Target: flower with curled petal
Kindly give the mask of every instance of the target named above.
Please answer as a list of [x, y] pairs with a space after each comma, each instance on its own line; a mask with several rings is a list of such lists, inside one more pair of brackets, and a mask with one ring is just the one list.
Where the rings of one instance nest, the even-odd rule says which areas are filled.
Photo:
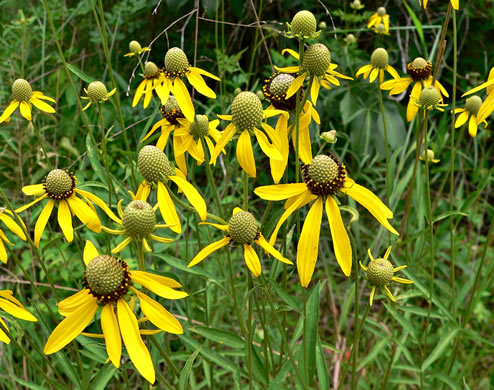
[[[115, 367], [119, 368], [122, 352], [122, 339], [132, 362], [141, 375], [151, 383], [155, 383], [155, 372], [150, 353], [142, 339], [142, 335], [151, 335], [163, 331], [175, 334], [183, 334], [183, 329], [179, 321], [159, 303], [133, 286], [138, 283], [144, 288], [165, 299], [183, 299], [189, 295], [185, 292], [174, 290], [182, 285], [170, 278], [142, 271], [131, 271], [125, 261], [116, 259], [107, 255], [100, 255], [93, 243], [86, 241], [83, 258], [86, 268], [82, 290], [60, 302], [58, 306], [59, 311], [65, 318], [51, 333], [44, 347], [44, 354], [53, 354], [66, 346], [80, 334], [91, 337], [104, 339], [109, 359]], [[103, 335], [83, 332], [95, 317], [99, 308], [102, 308], [100, 318]], [[150, 321], [157, 329], [139, 329], [139, 323]], [[145, 317], [138, 321], [136, 315], [139, 309]], [[135, 299], [130, 299], [132, 292], [140, 305], [135, 308]]]
[[[13, 292], [10, 290], [0, 290], [0, 309], [6, 312], [16, 318], [27, 321], [33, 322], [37, 322], [37, 320], [30, 312], [26, 310], [22, 303], [13, 296]], [[11, 340], [7, 334], [0, 328], [0, 342], [4, 343], [9, 344]], [[8, 329], [7, 325], [4, 320], [0, 317], [0, 322], [7, 331]]]

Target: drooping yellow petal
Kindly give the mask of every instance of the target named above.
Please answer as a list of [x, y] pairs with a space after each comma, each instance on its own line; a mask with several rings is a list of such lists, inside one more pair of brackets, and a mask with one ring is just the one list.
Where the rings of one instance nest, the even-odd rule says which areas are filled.
[[289, 151], [288, 131], [287, 126], [287, 119], [285, 116], [281, 115], [278, 120], [276, 127], [276, 131], [278, 132], [280, 141], [280, 152], [283, 158], [281, 161], [270, 159], [270, 164], [272, 177], [275, 184], [278, 184], [281, 179], [282, 178], [288, 163]]
[[393, 276], [392, 279], [393, 281], [404, 284], [412, 284], [415, 283], [411, 280], [399, 277]]
[[45, 194], [44, 184], [36, 184], [34, 185], [23, 186], [22, 191], [25, 195], [32, 196], [38, 196], [44, 194]]
[[20, 213], [35, 204], [46, 198], [48, 196], [45, 192], [45, 194], [38, 198], [26, 205], [22, 206], [14, 211], [17, 213]]
[[394, 297], [389, 289], [385, 284], [383, 287], [382, 287], [390, 299], [394, 302], [396, 302], [396, 298]]
[[262, 272], [260, 260], [252, 246], [248, 244], [244, 244], [244, 259], [249, 270], [253, 273], [255, 277], [258, 277], [261, 273]]
[[[261, 149], [269, 158], [274, 160], [281, 161], [283, 160], [283, 157], [280, 151], [273, 145], [269, 143], [269, 141], [264, 133], [259, 130], [255, 128], [254, 133], [258, 141], [259, 145]], [[250, 140], [250, 135], [249, 138]]]
[[[3, 332], [4, 331], [0, 329], [0, 342], [2, 342], [6, 344], [8, 344], [10, 343], [10, 339], [7, 335], [7, 334]], [[4, 328], [8, 329], [8, 327], [4, 320], [1, 318], [0, 317], [0, 322], [4, 327]]]
[[369, 300], [370, 306], [372, 306], [375, 294], [376, 288], [375, 286], [372, 286]]
[[[179, 288], [183, 286], [173, 278], [172, 278], [159, 275], [143, 271], [137, 271], [135, 270], [130, 272], [132, 280], [142, 285], [148, 289], [161, 296], [168, 299], [180, 299], [178, 298], [168, 298], [168, 296], [163, 296], [164, 293], [159, 289], [161, 289], [160, 285], [170, 288]], [[183, 293], [186, 295], [180, 295], [183, 297], [188, 295], [187, 293]]]
[[22, 116], [26, 119], [30, 121], [32, 120], [32, 117], [30, 104], [24, 101], [23, 100], [20, 104], [20, 111]]
[[82, 290], [58, 303], [58, 310], [60, 314], [66, 317], [83, 305], [90, 301], [96, 300], [91, 294], [89, 288], [83, 288]]
[[179, 78], [175, 78], [175, 79], [171, 85], [171, 91], [176, 98], [179, 106], [181, 110], [184, 115], [190, 122], [194, 122], [195, 112], [194, 107], [189, 93], [183, 81]]
[[224, 148], [231, 140], [237, 131], [235, 126], [231, 122], [227, 127], [222, 133], [222, 135], [220, 139], [217, 143], [211, 156], [211, 163], [214, 164], [216, 163], [216, 160], [219, 155], [224, 149]]
[[5, 264], [6, 264], [8, 259], [8, 255], [4, 244], [2, 239], [0, 237], [0, 261]]
[[137, 295], [140, 303], [141, 309], [144, 314], [149, 320], [153, 324], [160, 329], [167, 332], [175, 334], [183, 334], [183, 329], [179, 321], [160, 304], [152, 299], [147, 295], [140, 292], [136, 288], [131, 288], [133, 292]]
[[173, 239], [161, 237], [153, 234], [150, 234], [151, 239], [152, 239], [161, 243], [169, 243], [173, 242]]
[[189, 70], [194, 73], [198, 73], [205, 76], [213, 79], [219, 81], [221, 81], [219, 77], [200, 68], [196, 67], [189, 67]]
[[207, 97], [214, 99], [216, 99], [216, 95], [214, 91], [209, 87], [208, 87], [206, 83], [200, 74], [195, 72], [188, 72], [186, 75], [188, 80], [193, 87], [201, 94]]
[[315, 105], [317, 104], [317, 100], [320, 88], [320, 83], [318, 78], [316, 77], [314, 77], [310, 92], [311, 96], [312, 103]]
[[456, 128], [460, 127], [466, 123], [469, 117], [469, 113], [465, 111], [463, 111], [458, 117], [455, 122], [455, 128]]
[[111, 251], [111, 253], [118, 253], [122, 251], [123, 249], [129, 245], [133, 238], [132, 236], [128, 236], [114, 248]]
[[237, 144], [236, 153], [239, 164], [244, 171], [251, 177], [256, 178], [256, 169], [255, 162], [250, 135], [248, 130], [244, 130], [237, 140]]
[[276, 65], [274, 66], [276, 70], [282, 73], [296, 73], [300, 71], [300, 67], [297, 65], [298, 66], [281, 67], [277, 67]]
[[[4, 213], [3, 213], [1, 214], [0, 215], [0, 220], [3, 221], [10, 231], [17, 235], [20, 238], [25, 241], [26, 239], [24, 232], [20, 226], [9, 216]], [[23, 224], [24, 228], [26, 228], [24, 224], [21, 219], [21, 223]]]
[[122, 349], [122, 343], [118, 321], [113, 309], [113, 303], [105, 305], [102, 310], [101, 315], [101, 325], [105, 340], [106, 348], [107, 353], [110, 359], [114, 366], [118, 368], [120, 364]]
[[469, 133], [471, 137], [476, 137], [477, 133], [477, 126], [476, 117], [473, 115], [471, 115], [469, 122], [469, 128], [468, 126]]
[[22, 306], [19, 306], [8, 300], [0, 296], [0, 308], [15, 317], [24, 320], [33, 322], [37, 322], [36, 318]]
[[114, 221], [120, 224], [121, 224], [121, 219], [116, 216], [113, 212], [106, 204], [102, 199], [95, 195], [90, 192], [84, 190], [78, 189], [75, 190], [75, 191], [96, 204], [99, 207]]
[[285, 55], [285, 53], [289, 53], [292, 56], [298, 60], [299, 58], [299, 53], [292, 49], [286, 48], [287, 49], [283, 49], [281, 53], [283, 55]]
[[84, 248], [83, 257], [84, 262], [87, 266], [91, 260], [99, 256], [99, 253], [97, 249], [94, 245], [90, 240], [86, 240], [86, 243]]
[[298, 76], [291, 84], [289, 88], [286, 93], [286, 98], [284, 99], [288, 99], [296, 93], [302, 86], [305, 80], [306, 75], [305, 73], [303, 74]]
[[149, 352], [141, 337], [136, 317], [128, 305], [122, 298], [117, 301], [117, 316], [119, 325], [122, 330], [121, 335], [130, 358], [132, 362], [141, 375], [152, 384], [155, 382], [155, 372], [152, 360]]
[[175, 183], [184, 194], [187, 198], [190, 203], [198, 213], [203, 222], [207, 217], [207, 207], [205, 202], [203, 198], [195, 187], [184, 179], [178, 176], [169, 176], [168, 178]]
[[418, 107], [413, 102], [417, 102], [420, 96], [422, 89], [422, 85], [420, 82], [416, 82], [413, 87], [412, 90], [410, 97], [410, 100], [407, 106], [407, 120], [410, 121], [414, 118], [418, 111]]
[[142, 97], [145, 91], [146, 83], [146, 79], [144, 79], [139, 85], [136, 90], [132, 103], [132, 107], [135, 107], [138, 103]]
[[345, 226], [344, 226], [340, 211], [336, 202], [332, 196], [327, 196], [325, 206], [330, 228], [335, 256], [343, 272], [346, 276], [350, 276], [352, 265], [352, 250], [350, 241]]
[[306, 183], [292, 183], [290, 184], [281, 184], [271, 185], [258, 187], [253, 191], [256, 195], [265, 200], [271, 200], [273, 201], [284, 200], [301, 194], [308, 190]]
[[30, 101], [31, 103], [40, 110], [49, 113], [54, 113], [56, 112], [54, 108], [48, 104], [39, 99], [34, 96], [30, 99]]
[[51, 354], [56, 352], [63, 348], [80, 334], [84, 330], [94, 317], [98, 308], [97, 300], [94, 298], [79, 306], [79, 308], [70, 314], [53, 330], [48, 339], [43, 350], [46, 355]]
[[12, 113], [16, 110], [20, 103], [19, 101], [15, 100], [9, 104], [0, 117], [0, 123], [4, 122], [5, 121], [11, 117]]
[[168, 190], [162, 182], [158, 182], [157, 194], [157, 198], [160, 211], [164, 220], [166, 224], [175, 225], [170, 227], [173, 232], [177, 233], [181, 233], [182, 229], [181, 228], [180, 220], [177, 213], [175, 206], [168, 192]]
[[73, 241], [73, 237], [72, 216], [68, 205], [65, 200], [60, 200], [58, 208], [58, 222], [60, 226], [65, 237], [69, 243]]
[[204, 260], [207, 256], [216, 251], [226, 246], [230, 243], [230, 239], [229, 237], [225, 237], [220, 240], [212, 243], [208, 245], [199, 252], [192, 260], [192, 261], [186, 266], [190, 268], [190, 267], [194, 266]]
[[389, 64], [386, 68], [386, 71], [396, 80], [398, 80], [400, 77], [397, 71], [390, 65]]
[[261, 233], [258, 238], [255, 242], [260, 246], [268, 253], [278, 260], [286, 264], [294, 265], [293, 264], [293, 262], [286, 258], [277, 250], [270, 244], [265, 239]]
[[42, 234], [48, 221], [52, 211], [55, 203], [54, 200], [50, 199], [49, 201], [44, 207], [36, 223], [35, 228], [35, 244], [37, 248], [39, 248], [39, 244], [41, 237]]
[[73, 195], [67, 199], [67, 200], [72, 211], [81, 221], [84, 224], [91, 230], [98, 233], [101, 231], [101, 223], [97, 214], [82, 200]]
[[367, 65], [362, 66], [357, 72], [355, 76], [358, 77], [358, 76], [367, 72], [371, 70], [373, 66], [371, 64], [367, 64]]
[[494, 93], [492, 93], [488, 95], [488, 96], [484, 101], [481, 106], [477, 115], [477, 124], [479, 124], [483, 122], [494, 110]]
[[319, 240], [323, 208], [323, 201], [321, 197], [319, 197], [309, 211], [303, 226], [297, 249], [297, 268], [301, 284], [303, 287], [307, 288], [311, 280], [315, 267], [318, 255]]
[[462, 97], [475, 93], [494, 84], [494, 78], [493, 78], [491, 79], [490, 79], [486, 82], [478, 86], [463, 94]]
[[369, 81], [370, 83], [374, 82], [377, 77], [379, 73], [379, 68], [375, 67], [377, 68], [373, 68], [370, 74]]

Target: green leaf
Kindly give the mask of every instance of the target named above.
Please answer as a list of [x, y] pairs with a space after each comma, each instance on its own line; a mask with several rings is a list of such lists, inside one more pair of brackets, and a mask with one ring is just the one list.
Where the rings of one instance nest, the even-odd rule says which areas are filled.
[[458, 332], [460, 328], [455, 328], [454, 330], [448, 331], [446, 335], [442, 338], [431, 353], [425, 360], [422, 365], [421, 369], [424, 371], [442, 355], [443, 351], [447, 348]]
[[405, 318], [396, 310], [395, 310], [393, 306], [388, 304], [384, 304], [387, 310], [397, 321], [404, 329], [416, 339], [417, 339], [416, 332], [415, 334], [415, 329], [412, 325], [410, 319]]
[[316, 347], [316, 365], [318, 382], [321, 389], [330, 389], [330, 382], [328, 370], [329, 362], [326, 361], [326, 357], [319, 338]]
[[407, 3], [406, 1], [403, 1], [403, 3], [407, 9], [408, 12], [416, 28], [418, 36], [419, 36], [422, 46], [425, 47], [424, 32], [423, 34], [422, 24], [416, 15]]
[[98, 374], [94, 378], [94, 379], [90, 384], [90, 388], [96, 390], [102, 390], [106, 389], [109, 381], [114, 377], [116, 373], [120, 370], [112, 364], [105, 364], [98, 370]]
[[88, 83], [90, 83], [93, 81], [95, 81], [95, 79], [81, 71], [79, 68], [73, 65], [67, 63], [66, 65], [68, 69], [78, 77], [84, 81]]
[[270, 280], [270, 282], [279, 297], [290, 307], [298, 313], [300, 314], [302, 310], [300, 304], [294, 296], [287, 294], [275, 280]]
[[463, 212], [457, 211], [449, 211], [441, 214], [433, 220], [433, 223], [435, 223], [450, 216], [456, 215], [467, 216], [468, 216], [468, 214]]
[[305, 341], [307, 362], [303, 363], [308, 365], [309, 375], [309, 387], [313, 382], [313, 378], [315, 373], [316, 363], [316, 346], [319, 340], [318, 329], [319, 312], [320, 292], [323, 284], [319, 282], [309, 297], [307, 304], [306, 313], [307, 317], [304, 337], [306, 338], [306, 343]]
[[364, 367], [369, 364], [374, 360], [375, 360], [381, 351], [386, 348], [387, 344], [388, 344], [389, 340], [385, 338], [382, 338], [377, 344], [373, 345], [371, 350], [370, 351], [362, 360], [358, 365], [357, 370], [361, 370]]
[[454, 379], [442, 373], [436, 373], [438, 374], [434, 374], [433, 377], [438, 379], [446, 384], [447, 384], [449, 389], [458, 390], [460, 390], [460, 388], [457, 384]]
[[189, 380], [190, 371], [195, 360], [202, 348], [202, 346], [199, 346], [189, 357], [186, 362], [180, 374], [179, 383], [179, 388], [180, 390], [184, 390], [187, 388], [188, 378]]
[[204, 327], [199, 326], [197, 327], [190, 327], [189, 330], [198, 334], [208, 339], [218, 343], [223, 344], [236, 349], [244, 349], [244, 340], [239, 336], [231, 332], [226, 331], [221, 329]]
[[107, 181], [107, 177], [105, 171], [102, 166], [100, 162], [100, 158], [94, 145], [88, 132], [86, 139], [86, 145], [89, 159], [90, 163], [96, 174], [99, 178], [101, 182], [106, 183]]

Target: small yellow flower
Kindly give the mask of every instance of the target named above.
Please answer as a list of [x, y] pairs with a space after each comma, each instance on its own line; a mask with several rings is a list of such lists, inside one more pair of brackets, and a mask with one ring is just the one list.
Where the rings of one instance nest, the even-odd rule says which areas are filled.
[[444, 111], [443, 107], [448, 105], [442, 103], [442, 97], [439, 89], [431, 85], [426, 87], [422, 90], [418, 99], [412, 98], [414, 100], [414, 104], [420, 109], [429, 111], [430, 110], [436, 109], [440, 111]]
[[244, 257], [247, 267], [256, 278], [262, 273], [261, 264], [259, 258], [252, 246], [253, 242], [257, 244], [276, 259], [286, 264], [294, 265], [291, 261], [287, 259], [269, 243], [268, 243], [260, 232], [255, 218], [252, 214], [237, 207], [233, 210], [233, 214], [228, 224], [224, 225], [205, 222], [200, 223], [213, 226], [222, 231], [227, 233], [227, 236], [218, 241], [211, 243], [200, 251], [191, 261], [187, 267], [191, 267], [199, 263], [212, 253], [228, 245], [237, 246], [242, 246], [244, 249]]
[[435, 154], [433, 150], [431, 149], [427, 149], [427, 153], [424, 151], [421, 153], [420, 160], [425, 161], [426, 156], [428, 161], [428, 162], [437, 163], [441, 161], [439, 159], [435, 159]]
[[[251, 135], [255, 136], [262, 151], [270, 158], [280, 161], [283, 159], [281, 152], [281, 142], [280, 137], [273, 128], [263, 121], [263, 119], [284, 113], [283, 111], [267, 109], [263, 110], [261, 102], [255, 93], [248, 91], [244, 91], [237, 95], [232, 103], [231, 109], [232, 115], [217, 115], [221, 119], [226, 120], [231, 122], [222, 133], [221, 137], [217, 143], [211, 156], [211, 163], [215, 164], [217, 158], [234, 136], [238, 134], [236, 153], [239, 164], [244, 171], [250, 176], [256, 178], [256, 167], [252, 145]], [[267, 139], [270, 138], [271, 142]]]
[[[100, 255], [94, 244], [87, 240], [83, 257], [86, 268], [82, 290], [60, 302], [58, 306], [59, 311], [65, 318], [51, 333], [44, 347], [44, 353], [48, 355], [56, 352], [63, 348], [80, 334], [95, 338], [104, 338], [109, 359], [115, 367], [119, 368], [122, 351], [122, 339], [132, 362], [141, 375], [151, 383], [155, 383], [155, 371], [149, 351], [140, 336], [156, 334], [162, 331], [174, 334], [183, 334], [183, 329], [179, 321], [159, 303], [132, 285], [138, 284], [164, 299], [183, 299], [189, 295], [185, 292], [174, 290], [182, 285], [170, 278], [141, 271], [130, 271], [126, 262], [106, 255]], [[96, 312], [102, 307], [100, 319], [103, 334], [85, 333], [84, 330], [96, 316]], [[146, 318], [137, 320], [134, 299], [128, 299], [130, 291], [138, 298], [140, 309]], [[149, 321], [159, 329], [139, 329], [139, 322]]]
[[[12, 213], [4, 208], [0, 207], [0, 221], [4, 222], [8, 229], [15, 234], [20, 238], [25, 241], [26, 237], [22, 229], [8, 214], [12, 215]], [[8, 258], [7, 253], [4, 242], [12, 246], [14, 245], [11, 243], [3, 231], [0, 228], [0, 262], [7, 263]], [[20, 220], [25, 229], [25, 226], [21, 219]]]
[[124, 55], [124, 57], [128, 57], [136, 55], [140, 55], [144, 52], [146, 52], [152, 50], [148, 47], [146, 47], [142, 48], [139, 42], [135, 40], [134, 40], [129, 43], [129, 50], [130, 52]]
[[139, 84], [132, 102], [132, 107], [135, 107], [139, 102], [144, 95], [143, 108], [147, 108], [151, 100], [152, 96], [152, 92], [155, 90], [158, 96], [162, 95], [161, 87], [161, 83], [162, 71], [154, 62], [148, 61], [144, 67], [144, 80]]
[[12, 85], [12, 93], [15, 99], [9, 104], [0, 117], [0, 123], [10, 121], [12, 115], [17, 108], [20, 107], [20, 112], [23, 117], [29, 121], [32, 121], [32, 107], [33, 105], [42, 111], [49, 113], [55, 113], [55, 109], [42, 100], [46, 100], [54, 103], [56, 102], [53, 98], [46, 96], [40, 91], [33, 91], [31, 86], [28, 81], [20, 78], [14, 81]]
[[94, 81], [89, 84], [87, 90], [85, 87], [84, 90], [87, 96], [81, 96], [81, 98], [85, 100], [89, 100], [89, 102], [82, 110], [84, 111], [89, 108], [93, 104], [102, 103], [106, 101], [116, 93], [116, 87], [108, 93], [106, 86], [100, 81]]
[[[459, 10], [459, 0], [450, 0], [451, 4], [455, 10]], [[425, 9], [427, 8], [428, 2], [430, 0], [418, 0], [420, 5]]]
[[356, 76], [357, 77], [362, 74], [364, 79], [368, 78], [370, 83], [374, 82], [379, 75], [379, 83], [382, 84], [384, 80], [384, 71], [387, 71], [395, 80], [400, 78], [397, 72], [389, 63], [389, 58], [388, 54], [386, 50], [382, 48], [378, 48], [374, 50], [371, 56], [370, 64], [366, 65], [362, 67], [357, 71]]
[[[100, 208], [112, 219], [118, 223], [119, 219], [110, 209], [103, 200], [91, 193], [82, 189], [76, 188], [77, 180], [75, 176], [67, 170], [53, 169], [48, 174], [43, 180], [41, 184], [29, 185], [22, 188], [23, 194], [28, 195], [39, 196], [36, 200], [16, 210], [16, 214], [25, 210], [44, 199], [51, 198], [44, 207], [38, 218], [35, 226], [34, 239], [36, 247], [39, 247], [39, 243], [44, 230], [54, 207], [55, 203], [58, 203], [58, 223], [64, 235], [68, 242], [72, 242], [73, 236], [72, 216], [75, 216], [92, 231], [97, 232], [101, 232], [101, 222], [92, 203], [94, 202]], [[78, 194], [81, 198], [77, 197]]]
[[[24, 320], [33, 322], [37, 322], [37, 320], [32, 314], [27, 311], [20, 301], [15, 298], [11, 290], [0, 290], [0, 309], [17, 318]], [[8, 344], [10, 343], [10, 339], [4, 331], [0, 328], [0, 341]], [[4, 328], [8, 329], [7, 325], [0, 316], [0, 322]]]
[[383, 258], [374, 259], [369, 247], [368, 254], [371, 260], [371, 261], [367, 267], [362, 264], [362, 262], [359, 262], [361, 267], [367, 274], [368, 280], [372, 287], [370, 297], [370, 305], [372, 305], [375, 293], [377, 287], [380, 287], [393, 302], [397, 301], [387, 286], [393, 281], [405, 284], [412, 284], [413, 281], [399, 277], [393, 275], [395, 273], [407, 267], [407, 265], [405, 265], [394, 268], [388, 259], [390, 253], [392, 248], [393, 247], [389, 246]]
[[488, 77], [488, 81], [482, 84], [463, 94], [462, 97], [475, 93], [485, 88], [487, 93], [487, 97], [482, 104], [478, 112], [477, 117], [477, 125], [485, 121], [488, 116], [494, 111], [494, 67], [492, 67]]
[[[400, 77], [400, 78], [387, 81], [381, 84], [381, 89], [390, 91], [390, 95], [400, 94], [404, 91], [413, 83], [412, 89], [409, 102], [407, 106], [407, 120], [412, 121], [420, 108], [415, 103], [419, 98], [423, 88], [432, 85], [432, 63], [420, 57], [417, 57], [407, 66], [410, 77]], [[449, 97], [447, 92], [440, 82], [436, 79], [434, 86], [438, 89], [442, 96]]]
[[206, 76], [215, 80], [220, 81], [218, 77], [200, 68], [191, 66], [186, 55], [180, 48], [175, 47], [168, 50], [165, 56], [165, 66], [161, 79], [162, 87], [158, 92], [162, 102], [167, 102], [170, 92], [176, 97], [178, 104], [185, 117], [191, 122], [194, 120], [195, 112], [193, 104], [189, 93], [182, 79], [186, 77], [190, 84], [195, 88], [197, 92], [209, 98], [216, 99], [216, 93], [209, 87], [208, 87], [202, 76]]
[[156, 147], [148, 145], [141, 149], [138, 158], [138, 170], [145, 179], [140, 185], [136, 194], [136, 199], [146, 200], [152, 189], [156, 189], [158, 205], [165, 223], [169, 225], [170, 229], [176, 233], [181, 233], [181, 224], [174, 204], [170, 194], [170, 190], [167, 185], [169, 181], [175, 183], [191, 204], [198, 213], [203, 222], [207, 216], [207, 207], [203, 198], [194, 186], [187, 181], [184, 174], [177, 168], [173, 167], [164, 153]]
[[[461, 113], [457, 118], [455, 122], [455, 128], [458, 128], [462, 126], [468, 121], [468, 127], [469, 133], [471, 137], [476, 137], [478, 128], [477, 119], [478, 114], [482, 105], [482, 99], [478, 96], [475, 95], [467, 98], [464, 108], [456, 108], [454, 114]], [[488, 125], [487, 121], [483, 120], [486, 128]]]
[[[331, 56], [329, 50], [325, 45], [319, 43], [310, 46], [305, 50], [303, 60], [301, 65], [282, 68], [275, 67], [276, 71], [287, 73], [297, 73], [298, 75], [286, 93], [286, 100], [296, 94], [299, 89], [302, 88], [305, 80], [308, 76], [314, 77], [310, 93], [312, 103], [316, 105], [320, 87], [331, 89], [331, 84], [338, 86], [341, 84], [337, 78], [352, 80], [354, 79], [335, 71], [338, 65], [331, 62]], [[299, 61], [299, 54], [291, 49], [283, 49], [282, 54], [288, 53]]]
[[389, 34], [389, 14], [386, 13], [386, 8], [382, 7], [379, 7], [377, 11], [373, 14], [371, 16], [369, 19], [367, 28], [376, 28], [381, 24], [383, 24], [384, 28], [384, 33]]
[[285, 200], [285, 211], [278, 222], [270, 239], [271, 245], [275, 243], [279, 229], [292, 213], [310, 202], [315, 201], [308, 213], [300, 236], [297, 251], [297, 267], [302, 287], [308, 287], [312, 277], [318, 256], [318, 251], [323, 205], [325, 205], [333, 241], [335, 256], [342, 270], [346, 276], [350, 276], [352, 264], [352, 250], [349, 238], [341, 216], [336, 195], [341, 193], [349, 196], [366, 208], [385, 228], [395, 235], [400, 235], [387, 220], [393, 218], [393, 213], [376, 195], [364, 187], [359, 185], [347, 176], [345, 165], [341, 163], [334, 156], [318, 155], [308, 164], [303, 165], [302, 172], [303, 183], [269, 185], [256, 188], [254, 192], [263, 199], [271, 201]]

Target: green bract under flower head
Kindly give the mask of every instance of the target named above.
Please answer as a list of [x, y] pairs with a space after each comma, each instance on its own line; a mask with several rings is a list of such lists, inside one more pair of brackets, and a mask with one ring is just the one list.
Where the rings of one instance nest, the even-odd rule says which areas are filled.
[[32, 95], [32, 88], [29, 83], [29, 82], [24, 79], [20, 78], [14, 81], [12, 85], [12, 92], [15, 100], [22, 102], [24, 101], [27, 102], [31, 99]]
[[169, 49], [165, 56], [165, 68], [167, 72], [174, 74], [182, 74], [190, 67], [187, 56], [184, 51], [177, 47]]
[[251, 244], [255, 240], [258, 233], [258, 229], [257, 222], [254, 216], [250, 213], [246, 211], [239, 211], [230, 218], [229, 224], [229, 231], [232, 241], [236, 244], [240, 245], [247, 244]]
[[418, 106], [424, 109], [428, 109], [435, 108], [440, 104], [441, 100], [441, 96], [437, 88], [433, 86], [429, 86], [423, 89], [418, 100]]
[[142, 48], [139, 42], [135, 40], [132, 40], [129, 44], [129, 50], [131, 53], [138, 54], [142, 49]]
[[308, 47], [304, 52], [303, 63], [303, 68], [307, 70], [311, 75], [320, 77], [324, 76], [331, 62], [331, 56], [328, 48], [322, 44], [318, 43]]
[[478, 96], [475, 95], [468, 98], [467, 99], [464, 108], [468, 113], [475, 115], [477, 115], [479, 111], [482, 104], [482, 99]]
[[378, 48], [376, 49], [375, 49], [371, 56], [371, 60], [370, 61], [373, 66], [381, 69], [385, 69], [388, 66], [389, 62], [389, 57], [387, 51], [383, 48]]
[[156, 220], [155, 212], [152, 206], [144, 200], [135, 200], [130, 202], [124, 210], [122, 222], [124, 228], [127, 235], [138, 238], [145, 238], [151, 234], [155, 230]]
[[95, 103], [98, 102], [105, 100], [107, 98], [108, 92], [106, 86], [100, 81], [94, 81], [89, 84], [89, 85], [87, 89], [87, 96], [89, 97], [90, 101]]
[[147, 145], [140, 150], [138, 157], [138, 170], [147, 182], [150, 183], [161, 181], [163, 177], [175, 175], [175, 171], [164, 152], [155, 146]]
[[44, 189], [47, 194], [51, 199], [58, 200], [66, 199], [72, 195], [74, 191], [76, 181], [74, 176], [67, 171], [59, 169], [52, 169], [48, 174], [43, 180]]
[[154, 77], [159, 74], [159, 69], [157, 65], [153, 62], [149, 61], [147, 62], [146, 63], [144, 69], [144, 76], [148, 78], [153, 77]]
[[316, 32], [317, 24], [316, 19], [312, 12], [305, 10], [297, 12], [293, 18], [291, 24], [292, 31], [294, 35], [300, 35], [306, 37], [310, 37]]
[[196, 115], [196, 121], [192, 122], [189, 127], [190, 131], [191, 131], [193, 136], [197, 139], [199, 139], [203, 136], [207, 136], [209, 131], [209, 123], [208, 118], [204, 115]]
[[245, 91], [238, 94], [233, 100], [231, 109], [232, 117], [232, 122], [239, 131], [242, 131], [248, 129], [250, 130], [261, 125], [261, 122], [263, 118], [263, 108], [260, 99], [255, 93], [249, 91]]
[[377, 258], [368, 265], [367, 275], [369, 281], [372, 286], [385, 286], [391, 282], [394, 274], [394, 269], [392, 265], [389, 261], [382, 258]]

